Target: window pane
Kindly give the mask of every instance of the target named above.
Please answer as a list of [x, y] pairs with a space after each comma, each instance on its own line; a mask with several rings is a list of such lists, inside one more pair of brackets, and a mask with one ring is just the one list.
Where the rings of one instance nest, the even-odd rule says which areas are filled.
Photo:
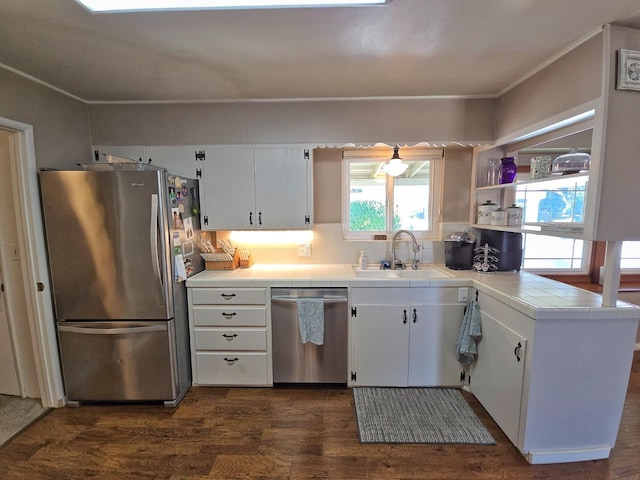
[[350, 174], [350, 189], [349, 193], [350, 211], [350, 231], [386, 231], [386, 184], [385, 173], [376, 175], [378, 168], [378, 162], [349, 162]]
[[636, 270], [640, 269], [640, 241], [624, 241], [623, 243], [621, 255], [621, 269], [631, 269]]
[[527, 269], [554, 270], [560, 269], [581, 270], [583, 267], [583, 262], [585, 245], [584, 241], [575, 239], [531, 234], [524, 234], [524, 255], [523, 268]]
[[519, 187], [516, 196], [516, 202], [524, 207], [524, 222], [583, 222], [583, 213], [587, 181], [586, 177], [573, 178], [569, 177], [565, 179], [559, 178], [554, 180], [557, 184], [550, 184], [546, 182], [537, 182]]
[[406, 173], [394, 179], [394, 209], [393, 230], [401, 229], [414, 230], [430, 230], [430, 161], [406, 161], [409, 165]]

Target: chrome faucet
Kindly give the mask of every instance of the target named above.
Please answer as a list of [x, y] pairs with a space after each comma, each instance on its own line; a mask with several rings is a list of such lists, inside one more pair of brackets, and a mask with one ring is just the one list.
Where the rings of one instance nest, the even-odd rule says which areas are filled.
[[414, 235], [411, 231], [402, 229], [393, 234], [392, 241], [392, 262], [391, 269], [404, 268], [403, 263], [396, 258], [395, 245], [396, 240], [398, 236], [402, 233], [406, 233], [411, 237], [412, 241], [413, 253], [414, 253], [411, 267], [414, 271], [418, 269], [418, 264], [417, 255], [421, 247], [418, 243]]

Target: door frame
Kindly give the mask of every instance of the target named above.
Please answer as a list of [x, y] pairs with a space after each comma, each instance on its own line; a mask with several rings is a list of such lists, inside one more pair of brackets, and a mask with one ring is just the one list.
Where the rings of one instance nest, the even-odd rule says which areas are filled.
[[41, 401], [44, 407], [61, 407], [66, 403], [59, 359], [52, 298], [49, 278], [38, 184], [33, 127], [27, 124], [0, 117], [0, 127], [12, 133], [9, 139], [11, 179], [16, 194], [15, 211], [18, 239], [22, 256], [21, 266], [27, 303], [28, 320], [34, 354]]

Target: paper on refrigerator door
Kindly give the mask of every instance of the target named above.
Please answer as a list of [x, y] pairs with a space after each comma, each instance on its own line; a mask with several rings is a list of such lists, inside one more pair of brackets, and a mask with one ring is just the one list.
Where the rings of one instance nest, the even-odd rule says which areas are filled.
[[186, 280], [187, 276], [186, 270], [182, 254], [178, 254], [174, 256], [175, 268], [175, 277], [174, 279], [176, 283], [182, 282]]

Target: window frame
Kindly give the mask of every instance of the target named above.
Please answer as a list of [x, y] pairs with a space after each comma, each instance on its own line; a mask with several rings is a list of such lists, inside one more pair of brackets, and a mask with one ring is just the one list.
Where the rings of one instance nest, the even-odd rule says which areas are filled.
[[[341, 192], [343, 239], [348, 240], [373, 240], [374, 235], [391, 235], [394, 231], [392, 226], [393, 214], [394, 177], [385, 174], [385, 199], [386, 229], [375, 231], [350, 231], [350, 190], [351, 186], [350, 165], [355, 162], [386, 162], [392, 155], [394, 149], [342, 149], [342, 185]], [[418, 240], [432, 241], [440, 239], [439, 227], [442, 201], [444, 149], [430, 149], [405, 147], [400, 149], [400, 156], [403, 161], [430, 161], [429, 188], [429, 230], [411, 230]]]
[[[523, 249], [522, 270], [541, 275], [588, 275], [591, 269], [591, 263], [593, 254], [592, 247], [593, 242], [577, 238], [546, 235], [529, 232], [522, 232], [523, 238]], [[539, 235], [551, 238], [568, 238], [575, 241], [583, 241], [582, 258], [582, 267], [578, 269], [579, 268], [525, 268], [526, 251], [527, 241], [527, 235]]]

